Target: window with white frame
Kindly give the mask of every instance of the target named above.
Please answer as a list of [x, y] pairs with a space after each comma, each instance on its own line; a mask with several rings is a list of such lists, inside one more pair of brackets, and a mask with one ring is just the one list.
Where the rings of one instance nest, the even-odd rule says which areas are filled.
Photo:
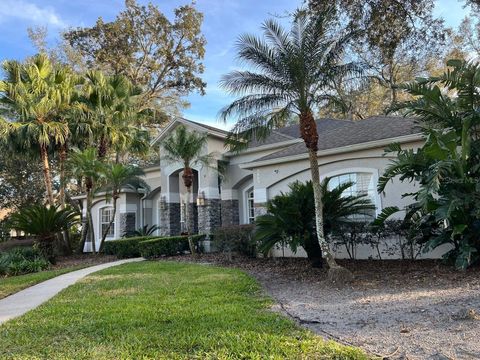
[[[351, 182], [354, 184], [344, 191], [342, 195], [347, 196], [352, 196], [365, 195], [378, 210], [376, 186], [374, 177], [372, 173], [364, 172], [355, 172], [353, 173], [347, 173], [331, 177], [328, 185], [328, 189], [331, 190], [347, 182]], [[373, 210], [369, 210], [366, 215], [370, 217], [375, 217], [377, 211]], [[365, 215], [359, 215], [354, 217], [360, 219], [365, 217]]]
[[254, 197], [254, 190], [253, 188], [246, 192], [247, 213], [247, 222], [250, 224], [254, 223], [255, 219]]
[[[101, 229], [101, 235], [103, 236], [110, 223], [110, 222], [113, 218], [113, 208], [109, 207], [101, 209], [100, 217]], [[115, 222], [113, 221], [107, 233], [107, 237], [113, 237], [114, 235]]]

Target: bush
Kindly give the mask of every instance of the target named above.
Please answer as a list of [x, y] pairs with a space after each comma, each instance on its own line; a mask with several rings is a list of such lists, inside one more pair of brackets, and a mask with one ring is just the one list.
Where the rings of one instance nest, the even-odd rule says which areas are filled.
[[115, 255], [119, 258], [129, 258], [140, 257], [141, 255], [139, 247], [139, 243], [146, 240], [155, 239], [155, 237], [147, 236], [139, 237], [129, 238], [107, 241], [104, 242], [103, 247], [103, 252], [108, 255]]
[[36, 272], [46, 269], [50, 264], [41, 254], [37, 248], [15, 248], [0, 255], [0, 275], [18, 275]]
[[254, 257], [256, 256], [256, 246], [253, 239], [253, 233], [256, 226], [249, 224], [247, 225], [237, 225], [221, 227], [214, 232], [213, 237], [213, 243], [216, 250], [225, 253], [237, 252], [247, 256]]
[[[173, 237], [163, 237], [150, 240], [142, 241], [139, 245], [141, 257], [142, 255], [144, 258], [151, 259], [156, 258], [162, 256], [171, 256], [183, 253], [189, 250], [188, 237], [186, 236], [177, 236]], [[205, 237], [205, 235], [194, 235], [192, 236], [195, 246], [197, 246], [199, 241], [203, 240]]]

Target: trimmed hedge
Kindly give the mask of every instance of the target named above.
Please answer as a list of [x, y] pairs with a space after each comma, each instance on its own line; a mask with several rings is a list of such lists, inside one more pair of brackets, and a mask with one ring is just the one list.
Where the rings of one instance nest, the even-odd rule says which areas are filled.
[[105, 241], [103, 245], [103, 252], [108, 255], [115, 255], [119, 258], [129, 258], [140, 257], [141, 255], [139, 247], [140, 242], [157, 238], [152, 236], [148, 236], [146, 237], [135, 237], [115, 240]]
[[[149, 259], [153, 259], [162, 256], [171, 256], [179, 254], [189, 250], [188, 236], [175, 236], [173, 237], [164, 237], [143, 241], [139, 245], [140, 253], [144, 258]], [[200, 241], [204, 239], [206, 235], [192, 235], [195, 246]]]

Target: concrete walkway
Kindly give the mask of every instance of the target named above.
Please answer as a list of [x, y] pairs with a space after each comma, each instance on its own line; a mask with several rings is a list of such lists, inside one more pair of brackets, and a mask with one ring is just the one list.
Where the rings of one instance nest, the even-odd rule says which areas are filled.
[[92, 273], [111, 267], [127, 263], [145, 260], [142, 258], [121, 260], [97, 265], [67, 273], [32, 286], [0, 300], [0, 324], [14, 318], [18, 317], [35, 308], [52, 298], [62, 290], [73, 284], [79, 280]]

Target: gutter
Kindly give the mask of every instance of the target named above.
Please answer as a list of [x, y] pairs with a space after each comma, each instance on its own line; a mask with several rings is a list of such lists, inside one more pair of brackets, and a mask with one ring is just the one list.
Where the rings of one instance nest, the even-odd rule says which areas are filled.
[[[420, 133], [393, 138], [384, 139], [367, 142], [358, 144], [354, 144], [341, 147], [322, 150], [317, 152], [317, 157], [346, 153], [361, 150], [365, 150], [389, 145], [393, 142], [398, 142], [402, 143], [421, 140], [423, 139], [423, 135]], [[238, 166], [242, 169], [246, 169], [250, 170], [256, 168], [271, 165], [296, 161], [306, 159], [308, 159], [308, 152], [300, 154], [264, 160], [255, 161], [241, 164]]]

